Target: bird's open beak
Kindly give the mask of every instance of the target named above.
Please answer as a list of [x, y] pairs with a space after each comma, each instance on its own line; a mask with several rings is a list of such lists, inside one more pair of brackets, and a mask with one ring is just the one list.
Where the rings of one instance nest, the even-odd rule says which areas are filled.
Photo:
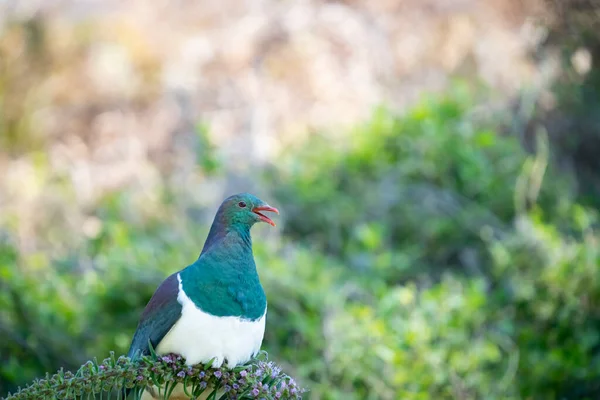
[[253, 212], [259, 216], [260, 220], [269, 224], [273, 226], [277, 225], [269, 218], [261, 213], [261, 211], [273, 212], [279, 215], [279, 211], [275, 208], [268, 205], [263, 205], [261, 206], [255, 207], [252, 209], [252, 213]]

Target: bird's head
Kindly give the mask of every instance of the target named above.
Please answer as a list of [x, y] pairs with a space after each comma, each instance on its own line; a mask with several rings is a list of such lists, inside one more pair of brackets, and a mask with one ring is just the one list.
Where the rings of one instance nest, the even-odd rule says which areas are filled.
[[222, 222], [228, 225], [244, 225], [250, 227], [256, 223], [262, 221], [274, 226], [276, 225], [272, 220], [263, 214], [263, 212], [273, 212], [279, 214], [279, 212], [276, 208], [272, 207], [262, 200], [251, 194], [247, 193], [242, 193], [231, 196], [224, 200], [219, 209], [218, 213]]

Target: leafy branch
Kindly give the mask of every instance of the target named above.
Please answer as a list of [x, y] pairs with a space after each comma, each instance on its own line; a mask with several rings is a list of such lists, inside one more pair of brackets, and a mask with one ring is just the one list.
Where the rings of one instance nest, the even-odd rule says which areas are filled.
[[125, 399], [129, 392], [134, 399], [140, 399], [144, 390], [150, 390], [155, 398], [167, 400], [177, 388], [190, 398], [194, 399], [200, 396], [209, 400], [226, 399], [263, 399], [267, 400], [290, 399], [301, 399], [303, 390], [299, 388], [294, 379], [283, 373], [275, 363], [268, 361], [266, 353], [262, 351], [258, 357], [245, 364], [232, 369], [224, 368], [211, 368], [212, 362], [188, 366], [183, 358], [173, 354], [160, 357], [154, 354], [133, 360], [123, 356], [117, 358], [112, 351], [110, 356], [101, 363], [90, 361], [81, 366], [75, 374], [61, 370], [55, 374], [35, 381], [30, 385], [8, 396], [3, 400], [62, 399], [85, 399], [99, 395], [104, 399]]

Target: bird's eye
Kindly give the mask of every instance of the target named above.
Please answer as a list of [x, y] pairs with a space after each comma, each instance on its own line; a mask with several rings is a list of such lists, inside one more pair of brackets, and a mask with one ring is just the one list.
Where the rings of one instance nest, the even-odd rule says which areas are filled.
[[242, 208], [246, 207], [246, 203], [242, 201], [238, 203], [238, 206]]

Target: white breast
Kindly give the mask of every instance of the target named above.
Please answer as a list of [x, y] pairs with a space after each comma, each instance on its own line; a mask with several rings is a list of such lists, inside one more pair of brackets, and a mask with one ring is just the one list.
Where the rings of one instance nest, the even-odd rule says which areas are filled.
[[264, 334], [266, 310], [262, 317], [255, 321], [244, 320], [238, 317], [219, 317], [210, 315], [198, 309], [191, 299], [182, 290], [181, 278], [178, 274], [179, 288], [178, 302], [182, 305], [182, 316], [171, 329], [158, 345], [156, 351], [159, 355], [171, 353], [178, 354], [185, 358], [188, 365], [207, 362], [213, 358], [216, 358], [212, 365], [219, 368], [227, 359], [227, 366], [232, 368], [247, 361], [260, 350]]

